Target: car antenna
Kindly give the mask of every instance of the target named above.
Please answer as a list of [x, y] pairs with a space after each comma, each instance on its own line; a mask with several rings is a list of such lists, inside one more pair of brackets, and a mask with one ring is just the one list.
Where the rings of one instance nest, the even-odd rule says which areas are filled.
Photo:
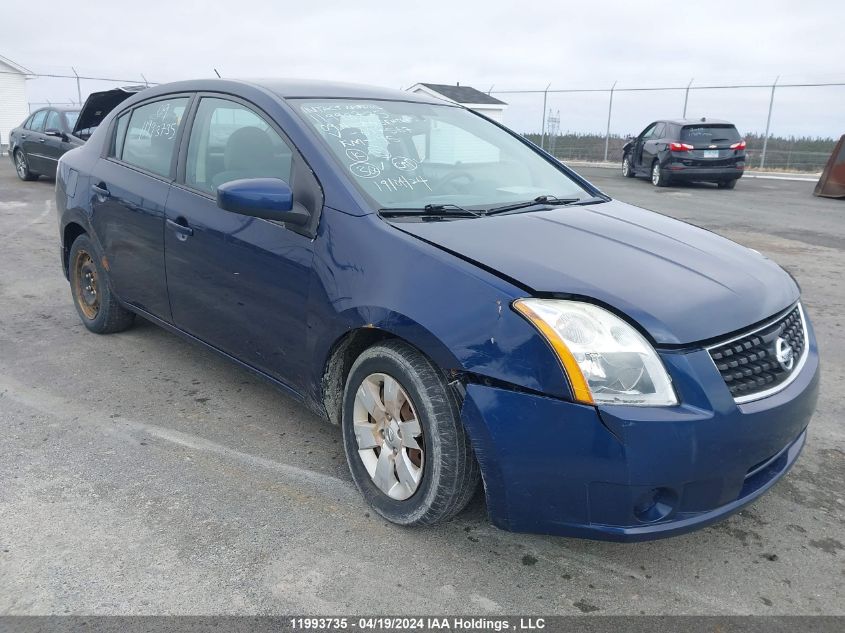
[[214, 68], [213, 69], [218, 78], [222, 78], [220, 74], [217, 70], [218, 69]]
[[700, 121], [702, 122], [706, 122], [706, 117], [701, 117]]

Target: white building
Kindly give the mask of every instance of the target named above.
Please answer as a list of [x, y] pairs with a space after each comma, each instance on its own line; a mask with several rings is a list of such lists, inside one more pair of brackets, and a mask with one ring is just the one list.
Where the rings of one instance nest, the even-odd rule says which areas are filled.
[[0, 55], [0, 150], [5, 151], [8, 144], [9, 131], [23, 123], [29, 113], [26, 92], [26, 85], [27, 75], [32, 75], [31, 71], [5, 58]]
[[419, 94], [423, 94], [460, 104], [468, 108], [476, 111], [498, 122], [503, 122], [503, 112], [508, 107], [506, 103], [474, 88], [468, 86], [425, 83], [418, 83], [408, 88], [408, 91]]

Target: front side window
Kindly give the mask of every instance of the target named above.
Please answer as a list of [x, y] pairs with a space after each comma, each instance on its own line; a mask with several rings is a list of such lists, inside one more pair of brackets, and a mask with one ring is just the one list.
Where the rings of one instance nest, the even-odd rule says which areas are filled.
[[135, 108], [129, 117], [127, 130], [120, 151], [114, 155], [125, 162], [162, 176], [169, 175], [178, 130], [189, 100], [186, 96], [180, 98], [161, 100]]
[[653, 133], [657, 125], [658, 124], [654, 123], [649, 126], [640, 134], [640, 138], [645, 139], [650, 138]]
[[221, 184], [238, 179], [267, 177], [278, 178], [290, 183], [292, 166], [292, 152], [290, 147], [262, 117], [251, 109], [238, 103], [223, 99], [206, 97], [201, 100], [191, 129], [187, 155], [185, 181], [188, 186], [209, 193], [214, 193]]
[[48, 110], [41, 110], [33, 115], [30, 121], [27, 129], [32, 130], [30, 131], [40, 132], [44, 130], [44, 126], [47, 115]]
[[455, 106], [392, 101], [291, 99], [300, 114], [322, 137], [341, 167], [358, 187], [372, 199], [378, 208], [420, 208], [428, 204], [451, 204], [466, 207], [491, 207], [530, 200], [540, 196], [556, 196], [562, 198], [588, 198], [592, 196], [562, 171], [520, 140], [492, 123], [464, 109]]

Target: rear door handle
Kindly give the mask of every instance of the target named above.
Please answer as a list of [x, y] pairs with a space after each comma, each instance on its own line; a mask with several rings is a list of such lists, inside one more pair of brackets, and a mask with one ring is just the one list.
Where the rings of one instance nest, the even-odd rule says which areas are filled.
[[38, 141], [41, 143], [45, 143], [46, 141], [47, 140], [43, 138], [39, 138]]
[[99, 195], [105, 197], [110, 197], [110, 193], [105, 183], [98, 183], [100, 184], [95, 184], [91, 187], [94, 192]]
[[184, 239], [188, 237], [193, 236], [194, 232], [193, 229], [185, 224], [173, 220], [168, 218], [166, 221], [167, 226], [177, 233], [177, 236], [184, 240]]

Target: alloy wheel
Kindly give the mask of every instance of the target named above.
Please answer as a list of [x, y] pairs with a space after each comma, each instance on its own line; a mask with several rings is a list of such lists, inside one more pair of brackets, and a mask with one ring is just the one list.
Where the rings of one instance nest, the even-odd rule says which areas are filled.
[[627, 156], [623, 159], [622, 170], [622, 174], [625, 178], [629, 175], [630, 171], [630, 163], [628, 158]]
[[656, 186], [659, 184], [661, 176], [659, 163], [655, 162], [652, 172], [652, 184]]
[[15, 156], [15, 160], [16, 168], [18, 174], [21, 179], [25, 179], [27, 175], [27, 167], [25, 159], [22, 152], [18, 151]]
[[383, 373], [374, 373], [366, 377], [359, 386], [355, 396], [353, 422], [359, 457], [375, 485], [390, 498], [401, 501], [409, 498], [416, 492], [423, 477], [425, 441], [415, 408], [407, 392], [395, 378]]
[[79, 250], [74, 265], [74, 289], [79, 307], [87, 319], [94, 320], [98, 315], [100, 306], [97, 270], [91, 255], [85, 251]]

